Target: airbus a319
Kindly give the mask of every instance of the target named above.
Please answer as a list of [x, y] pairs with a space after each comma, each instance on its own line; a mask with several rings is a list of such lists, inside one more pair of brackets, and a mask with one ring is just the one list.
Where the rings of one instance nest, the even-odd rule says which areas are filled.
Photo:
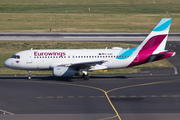
[[[138, 47], [130, 49], [123, 49], [119, 47], [114, 47], [110, 49], [47, 49], [27, 50], [16, 53], [10, 58], [5, 61], [4, 65], [9, 68], [22, 70], [26, 70], [30, 71], [35, 70], [52, 70], [54, 76], [63, 77], [70, 77], [75, 76], [80, 74], [80, 70], [83, 74], [84, 81], [89, 79], [88, 71], [104, 70], [113, 69], [125, 68], [134, 66], [163, 59], [176, 55], [174, 51], [166, 50], [165, 49], [171, 22], [172, 18], [163, 18], [152, 31]], [[29, 72], [28, 79], [31, 79], [31, 72]]]

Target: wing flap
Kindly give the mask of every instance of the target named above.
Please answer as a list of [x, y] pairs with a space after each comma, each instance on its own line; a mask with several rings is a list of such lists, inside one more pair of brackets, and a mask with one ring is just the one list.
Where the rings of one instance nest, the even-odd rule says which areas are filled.
[[57, 66], [63, 66], [70, 67], [71, 66], [75, 68], [76, 69], [86, 69], [84, 68], [89, 69], [93, 69], [93, 71], [96, 67], [97, 70], [106, 69], [107, 67], [101, 65], [104, 63], [109, 61], [105, 60], [101, 60], [99, 61], [91, 61], [85, 62], [71, 63], [60, 64]]

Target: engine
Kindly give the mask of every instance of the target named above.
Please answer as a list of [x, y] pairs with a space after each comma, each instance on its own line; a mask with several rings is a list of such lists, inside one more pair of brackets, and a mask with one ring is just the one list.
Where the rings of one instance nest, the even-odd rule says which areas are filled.
[[53, 74], [54, 76], [63, 77], [67, 77], [78, 76], [79, 75], [79, 71], [76, 71], [73, 67], [59, 66], [58, 67], [54, 67], [53, 70]]

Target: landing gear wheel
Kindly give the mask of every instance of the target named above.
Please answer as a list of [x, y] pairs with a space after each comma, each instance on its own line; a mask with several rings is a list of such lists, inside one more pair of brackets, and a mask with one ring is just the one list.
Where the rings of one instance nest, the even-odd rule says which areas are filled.
[[28, 79], [31, 80], [31, 76], [29, 74]]
[[31, 78], [32, 71], [29, 71], [28, 78], [28, 80], [31, 80], [32, 76]]
[[83, 74], [84, 81], [85, 80], [89, 80], [89, 75], [87, 74], [88, 75]]

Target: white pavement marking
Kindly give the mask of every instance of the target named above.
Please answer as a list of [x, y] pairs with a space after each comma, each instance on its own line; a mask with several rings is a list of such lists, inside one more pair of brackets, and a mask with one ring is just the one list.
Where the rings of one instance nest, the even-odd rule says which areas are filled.
[[168, 61], [173, 67], [174, 69], [175, 75], [179, 74], [178, 73], [177, 69], [172, 63]]
[[128, 37], [124, 36], [125, 37], [63, 37], [66, 38], [98, 38], [96, 39], [101, 38], [99, 39], [106, 38], [146, 38], [144, 37], [135, 37], [137, 36], [132, 37]]
[[0, 111], [6, 114], [15, 115], [15, 114], [4, 110], [0, 109]]

